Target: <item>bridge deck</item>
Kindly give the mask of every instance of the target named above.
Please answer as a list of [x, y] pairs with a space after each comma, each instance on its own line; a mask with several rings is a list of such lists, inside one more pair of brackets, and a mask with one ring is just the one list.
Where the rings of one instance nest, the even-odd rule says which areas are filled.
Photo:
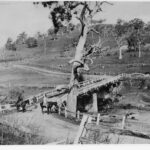
[[78, 91], [77, 95], [83, 94], [93, 89], [101, 87], [110, 83], [113, 83], [120, 80], [121, 78], [122, 80], [122, 75], [120, 75], [113, 77], [109, 78], [105, 78], [105, 79], [99, 82], [93, 83], [90, 84], [85, 86], [78, 89]]

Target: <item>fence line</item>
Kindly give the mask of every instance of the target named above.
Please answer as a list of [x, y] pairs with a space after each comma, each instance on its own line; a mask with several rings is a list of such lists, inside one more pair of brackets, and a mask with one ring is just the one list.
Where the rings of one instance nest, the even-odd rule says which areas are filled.
[[92, 117], [88, 115], [83, 115], [83, 118], [82, 118], [80, 126], [78, 132], [74, 141], [74, 144], [82, 144], [82, 141], [87, 142], [97, 142], [99, 141], [95, 141], [91, 139], [89, 139], [86, 137], [86, 133], [88, 130], [91, 131], [100, 131], [102, 129], [108, 130], [107, 133], [111, 133], [115, 134], [131, 136], [147, 139], [150, 139], [150, 135], [146, 133], [139, 131], [141, 132], [139, 132], [135, 130], [130, 130], [125, 128], [125, 122], [127, 118], [125, 114], [122, 118], [122, 121], [119, 128], [108, 126], [101, 124], [97, 124], [98, 120], [99, 120], [100, 114], [97, 115], [97, 119], [95, 123], [96, 124], [91, 123]]

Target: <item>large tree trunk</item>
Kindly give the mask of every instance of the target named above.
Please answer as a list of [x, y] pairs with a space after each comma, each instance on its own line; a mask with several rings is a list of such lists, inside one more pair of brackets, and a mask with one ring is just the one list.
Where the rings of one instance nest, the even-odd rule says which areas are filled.
[[[84, 44], [85, 46], [88, 30], [88, 29], [85, 25], [84, 27], [83, 25], [82, 30], [79, 40], [77, 47], [76, 46], [75, 60], [80, 61], [81, 61], [83, 56], [84, 50]], [[80, 67], [80, 63], [76, 62], [73, 63], [73, 64], [71, 76], [70, 85], [72, 86], [76, 80], [78, 83], [78, 77], [77, 79], [78, 74], [75, 73], [78, 73], [74, 70], [76, 70], [79, 65]]]
[[79, 73], [78, 72], [78, 68], [79, 68], [81, 64], [78, 62], [77, 61], [81, 61], [84, 53], [84, 44], [85, 46], [88, 31], [88, 27], [87, 26], [83, 26], [82, 29], [78, 44], [76, 48], [75, 59], [76, 61], [74, 62], [73, 63], [72, 71], [71, 75], [70, 84], [71, 89], [69, 95], [68, 94], [67, 104], [67, 108], [70, 112], [74, 112], [69, 114], [74, 117], [76, 116], [77, 100], [77, 96], [76, 91], [77, 93], [77, 87], [75, 86], [73, 86], [75, 82], [78, 82]]

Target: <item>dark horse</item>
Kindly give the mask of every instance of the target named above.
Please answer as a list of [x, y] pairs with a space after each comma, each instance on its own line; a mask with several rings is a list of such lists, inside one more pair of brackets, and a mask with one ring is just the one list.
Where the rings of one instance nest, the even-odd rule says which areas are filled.
[[56, 110], [58, 107], [57, 102], [49, 102], [51, 101], [46, 102], [46, 103], [45, 105], [43, 100], [40, 104], [42, 112], [43, 113], [44, 113], [43, 109], [46, 108], [47, 108], [47, 114], [49, 114], [50, 113], [53, 106], [54, 106]]
[[18, 112], [20, 108], [21, 107], [23, 112], [27, 111], [26, 110], [26, 105], [31, 103], [30, 102], [29, 100], [24, 100], [26, 101], [19, 101], [18, 103], [18, 100], [16, 104], [17, 110]]

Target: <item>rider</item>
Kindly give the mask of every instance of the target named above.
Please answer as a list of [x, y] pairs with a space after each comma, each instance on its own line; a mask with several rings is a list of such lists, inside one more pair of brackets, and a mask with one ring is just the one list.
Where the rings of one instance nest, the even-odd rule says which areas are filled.
[[44, 106], [48, 105], [47, 104], [47, 99], [46, 94], [44, 94], [43, 103]]
[[23, 95], [21, 94], [19, 94], [16, 104], [17, 108], [18, 111], [19, 109], [19, 108], [21, 104], [23, 101]]

